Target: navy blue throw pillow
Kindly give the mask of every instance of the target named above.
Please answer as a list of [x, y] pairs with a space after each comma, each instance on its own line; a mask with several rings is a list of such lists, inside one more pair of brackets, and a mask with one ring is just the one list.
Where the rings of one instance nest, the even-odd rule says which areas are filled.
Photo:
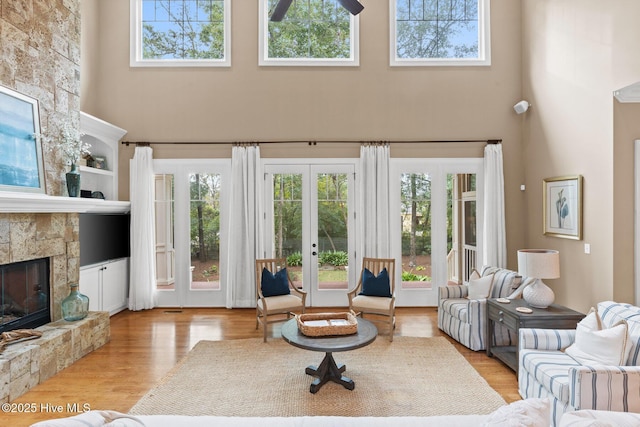
[[290, 290], [288, 280], [286, 268], [283, 268], [274, 275], [267, 268], [263, 268], [261, 280], [261, 288], [263, 296], [267, 297], [290, 294]]
[[390, 287], [390, 283], [387, 269], [385, 268], [376, 276], [369, 270], [366, 267], [363, 272], [362, 283], [362, 290], [359, 295], [382, 297], [391, 297]]

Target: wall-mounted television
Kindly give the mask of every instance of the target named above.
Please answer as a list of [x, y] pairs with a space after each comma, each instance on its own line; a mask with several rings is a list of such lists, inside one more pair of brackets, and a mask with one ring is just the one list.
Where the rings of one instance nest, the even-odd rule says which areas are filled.
[[130, 214], [81, 213], [79, 216], [80, 266], [84, 266], [98, 263], [114, 259], [122, 258], [130, 256]]

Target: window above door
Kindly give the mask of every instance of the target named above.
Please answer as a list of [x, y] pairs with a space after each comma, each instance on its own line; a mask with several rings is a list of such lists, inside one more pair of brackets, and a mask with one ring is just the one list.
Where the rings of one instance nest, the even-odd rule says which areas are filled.
[[269, 21], [278, 0], [260, 0], [259, 27], [259, 65], [267, 66], [359, 66], [359, 18], [350, 14], [337, 0], [297, 0], [292, 3], [282, 21], [276, 22]]
[[230, 0], [130, 0], [131, 39], [130, 54], [130, 66], [135, 67], [209, 67], [230, 66]]
[[490, 41], [490, 0], [390, 0], [390, 62], [392, 66], [491, 66]]

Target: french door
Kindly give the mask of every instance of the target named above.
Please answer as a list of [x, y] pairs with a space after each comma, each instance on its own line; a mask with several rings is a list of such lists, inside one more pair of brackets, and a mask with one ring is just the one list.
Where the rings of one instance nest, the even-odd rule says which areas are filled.
[[208, 307], [225, 305], [225, 291], [220, 276], [226, 267], [226, 260], [220, 249], [225, 244], [226, 236], [222, 226], [225, 222], [226, 212], [226, 193], [222, 185], [229, 167], [228, 161], [176, 160], [154, 160], [155, 180], [156, 256], [156, 271], [158, 307]]
[[288, 270], [295, 285], [308, 292], [308, 304], [314, 306], [345, 306], [348, 302], [346, 293], [350, 283], [353, 284], [356, 272], [355, 261], [354, 193], [355, 167], [353, 163], [335, 163], [332, 158], [332, 164], [288, 163], [272, 163], [264, 165], [265, 179], [265, 228], [267, 247], [264, 257], [287, 257]]
[[467, 279], [471, 269], [481, 267], [476, 265], [481, 240], [482, 220], [482, 159], [392, 159], [390, 175], [390, 198], [392, 202], [392, 253], [400, 257], [399, 279], [396, 283], [396, 305], [401, 306], [437, 306], [439, 286], [452, 282], [461, 283]]

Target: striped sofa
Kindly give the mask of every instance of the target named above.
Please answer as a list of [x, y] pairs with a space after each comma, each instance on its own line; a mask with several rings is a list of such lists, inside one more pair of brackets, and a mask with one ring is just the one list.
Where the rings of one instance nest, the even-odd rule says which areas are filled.
[[[468, 285], [449, 285], [439, 287], [438, 318], [438, 328], [465, 346], [475, 351], [484, 350], [486, 346], [486, 334], [487, 312], [486, 299], [467, 299], [468, 293]], [[525, 284], [526, 278], [521, 281], [517, 272], [497, 267], [483, 266], [479, 273], [483, 277], [494, 273], [493, 283], [491, 293], [491, 298], [507, 297], [512, 294], [519, 284]], [[496, 325], [495, 334], [495, 345], [515, 345], [517, 338], [513, 333], [500, 325]]]
[[527, 329], [520, 329], [519, 344], [519, 366], [518, 375], [519, 393], [524, 398], [548, 398], [552, 401], [551, 410], [552, 425], [557, 425], [564, 412], [586, 409], [640, 413], [640, 308], [632, 305], [607, 301], [598, 304], [597, 309], [603, 323], [603, 327], [608, 328], [621, 320], [626, 320], [629, 326], [629, 338], [632, 348], [624, 366], [590, 366], [582, 365], [561, 350], [574, 342], [575, 330]]

